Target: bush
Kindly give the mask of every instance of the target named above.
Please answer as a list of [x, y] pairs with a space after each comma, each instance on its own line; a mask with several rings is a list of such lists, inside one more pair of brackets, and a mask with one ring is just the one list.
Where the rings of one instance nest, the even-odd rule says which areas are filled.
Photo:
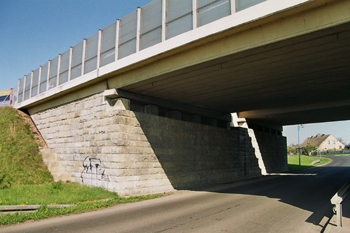
[[287, 146], [287, 154], [290, 155], [294, 155], [298, 154], [298, 145], [291, 144], [290, 146]]
[[317, 148], [316, 147], [309, 144], [307, 144], [304, 149], [303, 151], [305, 155], [311, 155], [311, 152], [315, 151]]

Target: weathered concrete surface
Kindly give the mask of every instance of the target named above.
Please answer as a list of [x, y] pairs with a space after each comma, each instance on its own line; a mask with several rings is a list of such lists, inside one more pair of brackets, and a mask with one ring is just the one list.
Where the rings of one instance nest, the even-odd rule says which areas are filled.
[[[174, 112], [168, 115], [174, 119], [138, 112], [130, 111], [130, 100], [122, 99], [115, 101], [106, 101], [102, 94], [98, 94], [39, 112], [31, 112], [31, 116], [46, 142], [52, 153], [44, 154], [44, 158], [56, 180], [69, 180], [95, 186], [100, 186], [116, 192], [123, 196], [168, 192], [176, 189], [180, 189], [203, 185], [229, 182], [246, 178], [260, 176], [262, 172], [259, 166], [254, 147], [246, 129], [242, 128], [227, 129], [180, 120], [181, 112]], [[285, 146], [285, 138], [277, 135], [265, 135], [264, 137], [273, 138], [267, 142], [274, 144], [263, 146], [270, 149], [266, 155], [279, 146]], [[270, 171], [281, 171], [284, 165], [279, 165], [274, 169], [276, 161], [274, 157], [270, 160], [264, 159], [264, 163], [270, 163]], [[156, 109], [146, 106], [145, 110], [149, 113], [157, 113]]]

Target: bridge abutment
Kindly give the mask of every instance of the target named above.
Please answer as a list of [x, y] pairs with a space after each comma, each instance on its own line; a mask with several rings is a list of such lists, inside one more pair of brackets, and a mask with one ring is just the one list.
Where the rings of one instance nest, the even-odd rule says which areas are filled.
[[[259, 176], [263, 173], [247, 129], [239, 127], [230, 128], [218, 119], [209, 119], [198, 115], [183, 113], [177, 110], [164, 109], [151, 104], [141, 105], [128, 99], [107, 99], [100, 93], [59, 106], [37, 112], [29, 111], [34, 122], [51, 150], [57, 156], [52, 156], [60, 165], [62, 171], [55, 171], [55, 180], [66, 176], [72, 181], [94, 186], [100, 186], [119, 193], [122, 196], [138, 195], [167, 192], [177, 189], [188, 189], [197, 186], [229, 182]], [[276, 171], [284, 168], [280, 164], [283, 159], [277, 159], [286, 155], [275, 149], [285, 146], [285, 138], [277, 135], [262, 135], [258, 134], [257, 139], [267, 144], [258, 146], [264, 149], [263, 160], [269, 171]], [[266, 158], [271, 154], [275, 155], [270, 159]]]

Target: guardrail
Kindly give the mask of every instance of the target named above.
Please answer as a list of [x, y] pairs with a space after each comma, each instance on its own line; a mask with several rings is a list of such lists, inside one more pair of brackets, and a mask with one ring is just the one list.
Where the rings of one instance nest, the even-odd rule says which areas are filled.
[[17, 95], [16, 102], [20, 103], [54, 88], [97, 70], [101, 67], [119, 60], [130, 55], [179, 35], [240, 11], [268, 0], [153, 0], [153, 1], [122, 18], [76, 45], [38, 68], [30, 72], [18, 81]]
[[335, 212], [337, 219], [337, 225], [338, 227], [342, 227], [342, 203], [345, 198], [349, 195], [350, 191], [350, 181], [346, 183], [345, 183], [335, 195], [330, 200], [333, 205], [335, 205], [335, 206], [333, 210]]

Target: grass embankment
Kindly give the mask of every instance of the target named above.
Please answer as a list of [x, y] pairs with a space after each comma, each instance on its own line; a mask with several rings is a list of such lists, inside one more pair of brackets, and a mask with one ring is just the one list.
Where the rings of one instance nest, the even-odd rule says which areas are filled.
[[[45, 165], [39, 152], [38, 143], [35, 139], [35, 132], [31, 131], [31, 127], [17, 111], [11, 107], [1, 107], [0, 113], [0, 205], [41, 205], [41, 208], [34, 213], [29, 213], [0, 216], [0, 225], [12, 224], [29, 220], [35, 220], [55, 216], [73, 213], [80, 213], [97, 209], [119, 203], [132, 202], [159, 197], [161, 195], [152, 195], [124, 198], [118, 197], [117, 193], [110, 192], [102, 188], [85, 186], [75, 183], [71, 183], [53, 182], [53, 178]], [[75, 206], [58, 209], [46, 208], [51, 204], [77, 204]]]
[[[0, 189], [0, 205], [41, 205], [40, 209], [36, 210], [35, 213], [8, 214], [0, 217], [0, 225], [12, 224], [22, 222], [29, 220], [37, 220], [55, 216], [64, 215], [75, 213], [81, 213], [91, 211], [121, 203], [133, 202], [155, 198], [161, 196], [160, 194], [156, 195], [137, 196], [126, 198], [120, 198], [117, 194], [98, 187], [90, 187], [74, 183], [69, 183], [53, 182], [53, 183], [41, 185], [31, 185], [11, 187], [11, 188]], [[48, 208], [47, 205], [53, 205], [56, 204], [76, 204], [76, 206], [57, 208]]]
[[[322, 165], [329, 162], [330, 160], [330, 159], [319, 157], [314, 156], [310, 156], [300, 155], [301, 166], [300, 164], [299, 166], [299, 156], [297, 155], [293, 156], [288, 156], [288, 167], [290, 172], [306, 169], [311, 168], [313, 167]], [[316, 163], [313, 165], [312, 166], [312, 162], [317, 161], [315, 160], [320, 160], [320, 162]]]
[[53, 178], [43, 162], [39, 152], [38, 146], [28, 124], [24, 124], [24, 120], [16, 110], [11, 107], [2, 107], [0, 110], [0, 164], [1, 162], [0, 171], [0, 188], [4, 188], [17, 185], [40, 184], [54, 181]]

